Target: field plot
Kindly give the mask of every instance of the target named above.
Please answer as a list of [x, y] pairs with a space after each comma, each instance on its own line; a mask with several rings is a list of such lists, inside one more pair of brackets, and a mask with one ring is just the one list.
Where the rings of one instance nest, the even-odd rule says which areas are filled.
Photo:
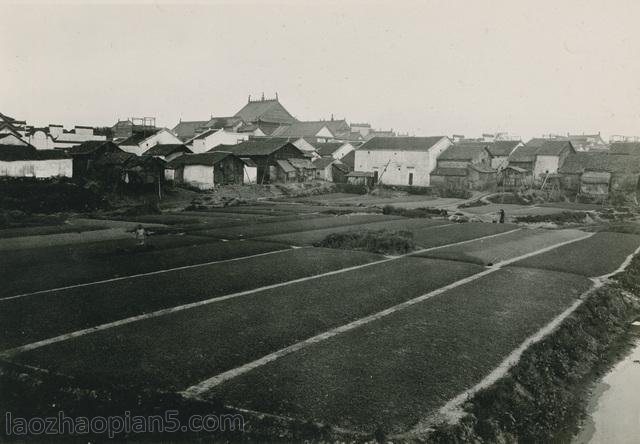
[[468, 264], [408, 257], [342, 273], [297, 283], [111, 329], [48, 346], [16, 356], [18, 361], [96, 382], [117, 383], [123, 381], [134, 386], [172, 390], [181, 389], [218, 373], [253, 360], [278, 349], [332, 328], [381, 310], [480, 271], [481, 267]]
[[387, 431], [402, 431], [407, 430], [447, 401], [477, 383], [503, 360], [510, 352], [574, 301], [576, 297], [591, 286], [591, 282], [583, 277], [563, 273], [517, 268], [507, 268], [413, 306], [405, 310], [274, 361], [218, 386], [208, 393], [208, 397], [238, 407], [332, 424], [354, 430], [373, 432], [378, 426]]
[[91, 225], [75, 225], [64, 224], [60, 225], [49, 225], [19, 228], [12, 228], [0, 229], [0, 239], [7, 238], [13, 238], [27, 236], [33, 236], [66, 233], [93, 231], [104, 229], [106, 227]]
[[553, 231], [521, 229], [517, 231], [486, 239], [482, 239], [459, 245], [426, 252], [417, 255], [423, 256], [476, 263], [485, 265], [492, 264], [533, 252], [558, 243], [584, 237], [585, 233], [578, 230], [563, 230]]
[[[372, 230], [379, 230], [383, 229], [392, 230], [406, 230], [411, 231], [422, 230], [452, 223], [444, 219], [404, 219], [365, 223], [355, 226], [343, 226], [283, 234], [259, 238], [258, 239], [295, 245], [311, 245], [322, 240], [327, 236], [334, 233], [345, 232], [367, 229]], [[417, 243], [420, 247], [423, 245]]]
[[352, 225], [358, 225], [373, 222], [387, 221], [401, 219], [405, 219], [398, 216], [374, 215], [345, 215], [343, 216], [330, 216], [284, 222], [273, 222], [244, 226], [205, 230], [194, 232], [194, 234], [203, 235], [226, 239], [251, 238], [263, 237], [272, 235], [305, 231], [334, 227]]
[[555, 270], [579, 274], [592, 277], [601, 276], [615, 271], [628, 255], [632, 254], [640, 245], [640, 236], [636, 235], [620, 233], [600, 232], [585, 240], [561, 247], [555, 250], [517, 262], [512, 265], [519, 266]]
[[414, 229], [412, 230], [416, 244], [423, 248], [430, 248], [460, 242], [466, 241], [477, 238], [497, 234], [516, 229], [517, 225], [505, 224], [473, 223], [468, 223], [464, 224], [454, 224], [446, 226], [440, 226], [435, 232], [429, 228], [423, 229]]
[[[92, 251], [85, 248], [78, 250], [72, 248], [48, 247], [45, 261], [45, 255], [41, 255], [31, 264], [27, 259], [39, 255], [27, 250], [16, 251], [15, 258], [7, 254], [1, 261], [0, 276], [5, 284], [0, 287], [0, 298], [30, 292], [55, 288], [113, 278], [151, 272], [163, 269], [185, 266], [285, 249], [289, 246], [267, 242], [246, 241], [220, 242], [212, 238], [203, 238], [171, 236], [163, 236], [150, 239], [149, 246], [141, 249], [137, 248], [134, 240], [128, 240], [118, 243], [110, 241], [110, 245], [122, 245], [121, 248], [112, 249], [108, 247], [101, 251]], [[165, 242], [167, 248], [163, 248], [161, 239], [170, 239]], [[180, 245], [183, 239], [189, 243]], [[61, 250], [65, 252], [55, 256]], [[30, 272], [25, 273], [25, 266]], [[157, 242], [160, 247], [154, 248]]]
[[[378, 260], [379, 256], [368, 253], [322, 249], [296, 249], [261, 256], [158, 274], [51, 292], [14, 299], [0, 301], [0, 350], [42, 339], [160, 309], [305, 277]], [[207, 318], [204, 323], [210, 323], [216, 318]], [[275, 294], [284, 291], [276, 288]], [[157, 340], [152, 335], [147, 340]]]

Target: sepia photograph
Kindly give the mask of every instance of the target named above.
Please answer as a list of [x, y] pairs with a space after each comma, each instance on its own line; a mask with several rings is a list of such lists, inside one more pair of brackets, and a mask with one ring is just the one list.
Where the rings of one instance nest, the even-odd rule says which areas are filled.
[[0, 0], [0, 386], [0, 443], [489, 443], [640, 444], [640, 3], [630, 0]]

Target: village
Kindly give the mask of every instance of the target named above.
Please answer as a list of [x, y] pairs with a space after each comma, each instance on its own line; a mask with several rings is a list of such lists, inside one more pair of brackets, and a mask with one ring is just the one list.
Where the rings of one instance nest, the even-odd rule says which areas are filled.
[[70, 178], [79, 183], [95, 179], [112, 188], [147, 184], [161, 191], [165, 182], [210, 191], [228, 185], [258, 185], [320, 181], [356, 185], [371, 191], [376, 185], [420, 189], [431, 189], [443, 195], [454, 193], [541, 190], [586, 202], [608, 202], [622, 195], [635, 201], [640, 179], [640, 138], [636, 136], [614, 136], [607, 142], [598, 134], [543, 135], [525, 142], [506, 133], [486, 134], [476, 138], [466, 138], [462, 135], [413, 136], [396, 134], [393, 130], [375, 130], [367, 123], [349, 123], [343, 118], [300, 122], [283, 106], [278, 97], [266, 98], [254, 99], [250, 96], [244, 106], [231, 117], [212, 117], [198, 121], [180, 121], [172, 129], [156, 126], [155, 118], [132, 118], [117, 121], [112, 127], [75, 126], [68, 130], [57, 124], [38, 128], [8, 115], [0, 114], [0, 176], [7, 178]]

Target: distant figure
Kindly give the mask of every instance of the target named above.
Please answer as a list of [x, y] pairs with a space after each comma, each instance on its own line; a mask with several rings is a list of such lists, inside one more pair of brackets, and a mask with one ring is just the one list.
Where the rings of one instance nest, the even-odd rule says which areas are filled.
[[135, 235], [137, 242], [138, 246], [143, 246], [145, 245], [146, 237], [146, 232], [144, 228], [140, 223], [135, 230]]
[[504, 209], [500, 209], [499, 212], [499, 223], [501, 223], [501, 224], [505, 222], [505, 213]]

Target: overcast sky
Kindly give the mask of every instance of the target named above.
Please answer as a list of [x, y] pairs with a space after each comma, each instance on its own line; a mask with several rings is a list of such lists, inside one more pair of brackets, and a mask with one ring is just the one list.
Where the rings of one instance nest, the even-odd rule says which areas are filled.
[[46, 123], [109, 125], [130, 116], [156, 116], [159, 125], [172, 127], [180, 120], [205, 120], [211, 115], [232, 115], [246, 103], [248, 94], [272, 96], [277, 92], [283, 105], [301, 121], [335, 117], [417, 135], [450, 135], [455, 132], [474, 137], [484, 132], [506, 131], [526, 138], [544, 133], [593, 132], [640, 135], [640, 1], [602, 1], [450, 1], [411, 2], [395, 0], [387, 2], [212, 2], [188, 5], [159, 2], [106, 4], [2, 4], [0, 92], [0, 111], [37, 125]]

